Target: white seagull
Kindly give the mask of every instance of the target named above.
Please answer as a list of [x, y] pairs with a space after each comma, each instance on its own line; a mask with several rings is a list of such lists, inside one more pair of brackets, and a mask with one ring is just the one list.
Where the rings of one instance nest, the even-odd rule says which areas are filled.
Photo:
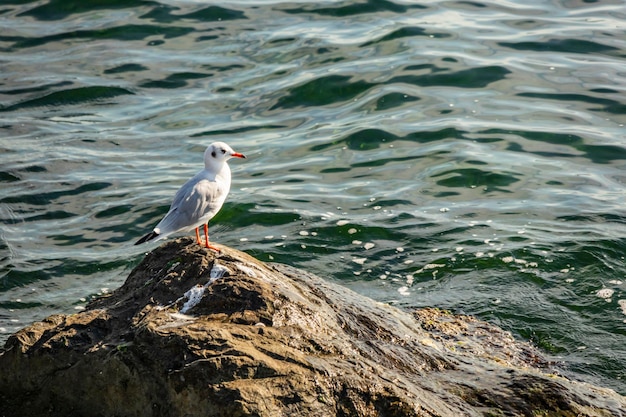
[[204, 153], [205, 168], [190, 179], [177, 191], [168, 212], [152, 231], [137, 241], [136, 245], [152, 240], [157, 241], [176, 233], [190, 231], [195, 228], [197, 243], [202, 246], [199, 230], [200, 225], [204, 225], [205, 247], [218, 251], [219, 249], [209, 244], [208, 229], [208, 223], [217, 213], [221, 208], [229, 192], [231, 183], [231, 172], [227, 162], [231, 157], [246, 158], [243, 154], [236, 152], [224, 142], [215, 142], [207, 147]]

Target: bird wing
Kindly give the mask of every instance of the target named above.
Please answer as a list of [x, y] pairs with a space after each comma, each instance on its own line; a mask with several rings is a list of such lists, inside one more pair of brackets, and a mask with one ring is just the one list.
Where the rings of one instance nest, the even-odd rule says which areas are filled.
[[220, 209], [224, 201], [229, 190], [221, 182], [198, 175], [191, 179], [180, 188], [176, 194], [169, 211], [156, 227], [163, 236], [178, 232], [188, 231], [208, 222]]

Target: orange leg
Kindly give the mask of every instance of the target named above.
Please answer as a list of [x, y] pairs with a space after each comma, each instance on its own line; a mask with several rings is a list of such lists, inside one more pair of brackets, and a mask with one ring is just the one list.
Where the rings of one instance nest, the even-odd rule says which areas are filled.
[[197, 244], [202, 245], [202, 242], [200, 238], [199, 232], [199, 228], [197, 227], [196, 226], [195, 230], [197, 242]]
[[220, 249], [216, 247], [209, 244], [208, 225], [208, 223], [204, 225], [205, 243], [206, 248], [207, 248], [220, 252]]

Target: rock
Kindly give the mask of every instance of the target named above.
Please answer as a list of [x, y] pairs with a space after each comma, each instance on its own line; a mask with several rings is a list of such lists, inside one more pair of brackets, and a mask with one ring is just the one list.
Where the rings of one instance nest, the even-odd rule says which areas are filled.
[[407, 312], [374, 301], [301, 270], [278, 264], [265, 264], [244, 253], [223, 246], [219, 255], [198, 245], [186, 238], [164, 244], [152, 252], [133, 270], [123, 286], [108, 296], [93, 300], [84, 311], [71, 315], [55, 315], [11, 335], [0, 355], [0, 416], [36, 415], [43, 416], [87, 415], [92, 416], [573, 416], [623, 416], [626, 399], [611, 390], [569, 380], [551, 373], [549, 365], [530, 345], [515, 342], [510, 334], [479, 320], [434, 309]]

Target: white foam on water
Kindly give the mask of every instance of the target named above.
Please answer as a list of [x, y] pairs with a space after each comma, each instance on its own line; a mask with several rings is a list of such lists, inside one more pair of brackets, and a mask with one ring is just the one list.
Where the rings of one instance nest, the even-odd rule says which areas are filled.
[[606, 300], [606, 301], [610, 301], [610, 299], [613, 295], [615, 291], [613, 289], [605, 288], [599, 289], [601, 290], [596, 291], [596, 296], [597, 296]]

